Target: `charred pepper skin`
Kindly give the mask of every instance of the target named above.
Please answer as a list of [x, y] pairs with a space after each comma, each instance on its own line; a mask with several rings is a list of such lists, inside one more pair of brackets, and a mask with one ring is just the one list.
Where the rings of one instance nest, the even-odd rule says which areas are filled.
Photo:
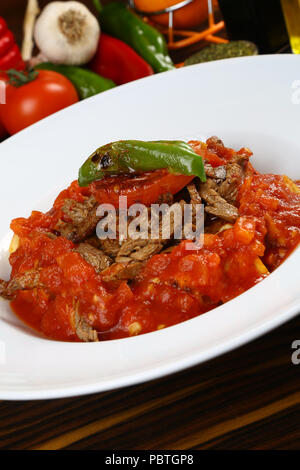
[[134, 172], [144, 172], [167, 168], [170, 173], [195, 176], [199, 177], [202, 182], [206, 181], [204, 166], [202, 157], [195, 153], [189, 145], [182, 141], [152, 141], [124, 140], [110, 143], [99, 148], [89, 157], [79, 170], [78, 182], [80, 186], [86, 186], [96, 180], [100, 180], [109, 175], [128, 174]]
[[168, 53], [166, 42], [162, 34], [154, 28], [142, 20], [123, 3], [119, 2], [112, 2], [100, 8], [99, 14], [100, 24], [102, 28], [105, 32], [114, 36], [123, 41], [133, 48], [142, 58], [151, 65], [155, 72], [162, 72], [174, 69], [174, 65]]

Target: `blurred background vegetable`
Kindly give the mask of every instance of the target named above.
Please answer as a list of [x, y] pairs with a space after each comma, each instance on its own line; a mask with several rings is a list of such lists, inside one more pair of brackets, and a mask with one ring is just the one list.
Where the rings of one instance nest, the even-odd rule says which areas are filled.
[[21, 54], [19, 48], [15, 42], [14, 36], [12, 32], [8, 28], [6, 22], [3, 17], [0, 16], [0, 70], [4, 71], [13, 68], [20, 70], [25, 69], [25, 64], [21, 57]]
[[197, 52], [188, 58], [184, 63], [185, 66], [206, 62], [228, 58], [241, 57], [243, 56], [256, 55], [258, 54], [258, 50], [255, 44], [249, 41], [231, 41], [225, 44], [212, 44], [208, 46]]
[[68, 78], [72, 82], [76, 89], [80, 99], [84, 99], [102, 92], [115, 87], [115, 83], [111, 80], [104, 78], [97, 74], [89, 70], [84, 69], [79, 67], [64, 65], [55, 64], [49, 63], [42, 63], [34, 67], [38, 70], [51, 70], [61, 74]]
[[33, 32], [36, 18], [40, 12], [39, 6], [38, 4], [38, 0], [28, 0], [23, 26], [23, 30], [24, 34], [22, 46], [22, 57], [24, 61], [28, 61], [31, 59], [34, 46], [33, 36]]
[[91, 69], [95, 72], [114, 81], [118, 85], [122, 84], [154, 74], [152, 67], [129, 46], [127, 44], [120, 40], [104, 33], [101, 33], [97, 51], [93, 59], [90, 64]]
[[127, 8], [125, 4], [117, 1], [108, 4], [102, 7], [100, 1], [96, 0], [95, 4], [98, 6], [100, 23], [104, 31], [112, 35], [125, 42], [130, 46], [151, 65], [155, 72], [161, 72], [170, 70], [174, 68], [173, 63], [168, 53], [166, 42], [162, 34], [139, 17]]
[[72, 65], [79, 65], [84, 64], [90, 61], [96, 51], [100, 34], [100, 29], [99, 24], [95, 16], [81, 3], [74, 1], [68, 1], [66, 2], [51, 2], [44, 8], [35, 25], [34, 36], [35, 41], [41, 52], [53, 63]]
[[[196, 27], [207, 20], [208, 14], [208, 5], [207, 0], [193, 0], [195, 1], [174, 12], [173, 17], [173, 27], [180, 29], [187, 29]], [[178, 3], [178, 0], [135, 0], [135, 6], [140, 10], [146, 12], [161, 11]], [[169, 14], [162, 14], [149, 17], [154, 22], [166, 26], [169, 24]], [[217, 5], [217, 0], [213, 0], [216, 7]]]
[[27, 73], [12, 71], [8, 72], [10, 80], [9, 84], [7, 85], [6, 104], [0, 105], [0, 118], [5, 128], [11, 135], [44, 118], [59, 110], [78, 102], [78, 96], [75, 88], [71, 82], [64, 76], [53, 71], [39, 70], [41, 71]]
[[[259, 52], [273, 52], [288, 41], [281, 5], [290, 2], [294, 4], [299, 0], [272, 0], [272, 8], [269, 8], [269, 0], [245, 0], [238, 2], [234, 0], [191, 0], [182, 7], [182, 0], [85, 0], [79, 1], [21, 0], [10, 0], [8, 8], [8, 2], [1, 2], [1, 15], [7, 15], [19, 42], [23, 39], [22, 56], [13, 36], [4, 19], [0, 16], [0, 71], [10, 69], [25, 70], [25, 77], [31, 78], [18, 87], [8, 84], [8, 104], [0, 106], [0, 114], [3, 118], [0, 124], [0, 140], [5, 133], [4, 126], [12, 133], [74, 102], [97, 94], [119, 85], [157, 73], [174, 69], [173, 58], [177, 67], [226, 58], [258, 53], [257, 46], [248, 40], [252, 38], [259, 47]], [[64, 80], [65, 92], [52, 98], [45, 80], [41, 80], [47, 72], [56, 73], [56, 79]], [[38, 77], [32, 78], [32, 73], [27, 71], [33, 67], [40, 72]], [[150, 14], [178, 5], [169, 13]], [[226, 20], [227, 32], [233, 41], [228, 41], [222, 17]], [[24, 16], [22, 37], [20, 26]], [[30, 101], [35, 92], [37, 97]], [[21, 9], [27, 5], [26, 11]]]

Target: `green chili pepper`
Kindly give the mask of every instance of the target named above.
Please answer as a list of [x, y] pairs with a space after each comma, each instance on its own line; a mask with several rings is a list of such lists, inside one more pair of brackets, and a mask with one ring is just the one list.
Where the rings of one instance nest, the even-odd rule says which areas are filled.
[[110, 143], [99, 148], [89, 157], [79, 170], [78, 182], [80, 186], [85, 186], [94, 181], [99, 180], [109, 175], [126, 174], [133, 172], [143, 172], [167, 168], [169, 172], [184, 175], [193, 175], [199, 177], [202, 181], [206, 181], [206, 179], [202, 157], [195, 153], [189, 145], [182, 141], [152, 141], [146, 142], [134, 140], [126, 140]]
[[71, 81], [75, 87], [78, 93], [80, 99], [84, 99], [102, 92], [112, 88], [116, 86], [114, 82], [95, 73], [89, 70], [74, 66], [62, 65], [54, 64], [49, 62], [47, 63], [42, 63], [36, 66], [35, 69], [49, 70], [57, 72], [63, 75]]
[[155, 72], [161, 72], [173, 69], [174, 65], [168, 53], [166, 42], [162, 34], [157, 30], [145, 22], [129, 9], [124, 3], [118, 2], [113, 2], [102, 7], [99, 1], [95, 2], [98, 6], [100, 23], [103, 30], [109, 34], [122, 40], [130, 46], [147, 62], [151, 65]]

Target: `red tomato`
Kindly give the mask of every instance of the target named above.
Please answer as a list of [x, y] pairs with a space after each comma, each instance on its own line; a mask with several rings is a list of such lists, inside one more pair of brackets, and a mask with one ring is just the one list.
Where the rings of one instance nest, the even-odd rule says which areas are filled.
[[160, 195], [167, 193], [175, 194], [179, 191], [193, 179], [193, 176], [171, 174], [166, 170], [157, 170], [152, 172], [146, 172], [139, 175], [109, 177], [99, 181], [92, 183], [89, 187], [91, 191], [99, 203], [109, 203], [115, 206], [119, 206], [119, 196], [127, 196], [127, 202], [128, 206], [135, 203], [141, 203], [146, 205], [150, 205], [158, 201]]
[[[7, 75], [4, 73], [6, 72], [0, 72], [0, 100], [2, 97], [3, 90], [2, 88], [3, 86], [3, 82], [7, 83]], [[7, 132], [0, 118], [0, 141], [6, 137], [7, 136]], [[0, 110], [4, 105], [4, 104], [0, 102]], [[0, 25], [0, 31], [1, 29], [1, 23]]]
[[0, 117], [5, 127], [10, 134], [14, 134], [34, 123], [60, 110], [77, 102], [78, 98], [76, 90], [71, 82], [61, 74], [52, 71], [40, 70], [36, 79], [30, 82], [18, 87], [7, 85], [6, 104], [0, 106]]

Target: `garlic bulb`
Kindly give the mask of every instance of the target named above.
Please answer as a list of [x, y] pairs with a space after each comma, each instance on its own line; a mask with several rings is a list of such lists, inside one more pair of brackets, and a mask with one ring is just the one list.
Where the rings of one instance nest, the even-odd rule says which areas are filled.
[[44, 9], [35, 24], [34, 37], [35, 41], [41, 52], [53, 63], [72, 65], [79, 65], [87, 63], [93, 56], [96, 51], [100, 34], [100, 26], [95, 16], [81, 3], [74, 1], [61, 2], [57, 1], [49, 3]]

